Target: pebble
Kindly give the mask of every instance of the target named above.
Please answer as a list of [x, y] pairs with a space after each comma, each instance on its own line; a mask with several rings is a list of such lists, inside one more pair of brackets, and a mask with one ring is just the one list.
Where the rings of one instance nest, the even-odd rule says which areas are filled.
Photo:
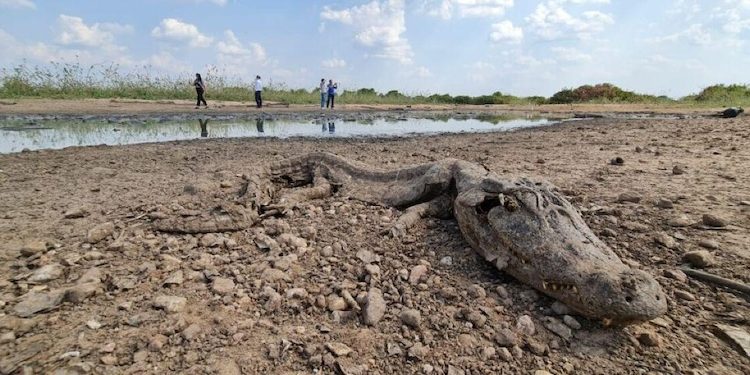
[[400, 318], [403, 323], [412, 328], [417, 329], [419, 328], [421, 321], [421, 314], [418, 310], [412, 309], [406, 309], [400, 313]]
[[307, 298], [308, 294], [308, 292], [303, 288], [291, 288], [286, 291], [286, 297], [290, 299], [303, 299]]
[[100, 359], [101, 363], [109, 366], [114, 365], [117, 363], [117, 359], [114, 355], [108, 354], [109, 355], [102, 356]]
[[191, 341], [195, 339], [200, 334], [202, 330], [201, 326], [197, 323], [193, 323], [186, 328], [181, 332], [181, 336], [186, 340]]
[[636, 338], [640, 344], [649, 347], [657, 347], [661, 345], [661, 338], [655, 331], [647, 330], [649, 331], [644, 331], [637, 333]]
[[14, 332], [10, 330], [10, 332], [3, 333], [0, 337], [0, 345], [11, 343], [15, 341], [16, 337]]
[[408, 349], [407, 356], [410, 358], [418, 359], [422, 359], [427, 356], [428, 352], [429, 354], [429, 349], [421, 343], [417, 342]]
[[20, 251], [21, 255], [28, 257], [36, 254], [44, 252], [48, 249], [45, 241], [38, 240], [34, 240], [26, 243], [21, 247]]
[[668, 278], [676, 280], [682, 282], [687, 282], [688, 278], [686, 274], [682, 271], [677, 269], [665, 269], [663, 272], [664, 276]]
[[42, 283], [57, 279], [62, 276], [63, 272], [63, 268], [60, 264], [56, 263], [52, 263], [44, 266], [34, 271], [28, 279], [29, 282], [36, 283]]
[[672, 227], [686, 227], [691, 226], [692, 222], [687, 216], [683, 215], [680, 216], [672, 218], [667, 221], [667, 224]]
[[474, 284], [469, 287], [468, 292], [468, 293], [472, 298], [477, 299], [483, 299], [486, 297], [486, 293], [485, 289], [480, 286], [481, 285]]
[[386, 309], [386, 304], [381, 290], [377, 288], [370, 288], [367, 294], [364, 305], [363, 317], [365, 325], [373, 326], [377, 324], [384, 316]]
[[67, 211], [63, 214], [64, 218], [69, 219], [81, 218], [85, 217], [89, 215], [89, 213], [86, 208], [82, 207], [78, 207]]
[[327, 300], [327, 306], [330, 311], [341, 311], [346, 310], [348, 306], [346, 302], [342, 297], [335, 295], [331, 295]]
[[696, 297], [692, 294], [686, 291], [680, 290], [675, 290], [674, 293], [675, 297], [682, 300], [689, 301], [695, 301]]
[[499, 358], [505, 362], [509, 362], [513, 360], [513, 356], [508, 348], [504, 347], [501, 347], [497, 352]]
[[610, 163], [611, 165], [620, 166], [624, 165], [625, 162], [623, 158], [618, 156], [610, 160]]
[[358, 251], [356, 255], [358, 259], [362, 261], [363, 263], [368, 264], [375, 263], [380, 261], [380, 256], [373, 253], [371, 251], [362, 249]]
[[714, 250], [718, 249], [720, 247], [719, 243], [713, 240], [707, 239], [703, 239], [698, 242], [699, 246], [707, 249]]
[[546, 317], [544, 321], [544, 326], [549, 330], [566, 340], [572, 339], [572, 332], [570, 328], [557, 318], [550, 317]]
[[65, 290], [55, 290], [48, 292], [31, 292], [26, 294], [21, 301], [14, 306], [14, 311], [19, 317], [26, 318], [38, 313], [50, 310], [58, 306], [62, 303], [65, 296]]
[[168, 341], [170, 339], [166, 336], [161, 334], [155, 334], [149, 341], [148, 345], [148, 349], [155, 352], [159, 352]]
[[677, 243], [675, 239], [669, 235], [663, 232], [658, 234], [654, 237], [654, 241], [658, 244], [659, 244], [669, 249], [673, 249], [677, 247]]
[[662, 199], [664, 198], [660, 199], [659, 199], [656, 204], [656, 207], [663, 209], [670, 209], [674, 208], [674, 205], [672, 201], [667, 199]]
[[345, 344], [337, 342], [329, 342], [325, 344], [325, 348], [337, 357], [342, 357], [347, 355], [353, 352], [353, 350]]
[[496, 357], [496, 349], [493, 347], [484, 347], [480, 353], [480, 357], [483, 361], [487, 361]]
[[272, 268], [266, 268], [261, 274], [261, 279], [267, 282], [274, 282], [286, 279], [286, 275], [285, 272], [278, 269]]
[[502, 328], [495, 334], [494, 339], [497, 344], [502, 347], [511, 347], [516, 345], [520, 342], [517, 336], [512, 330], [506, 328]]
[[428, 270], [426, 266], [421, 264], [412, 268], [412, 270], [410, 271], [408, 279], [411, 284], [414, 285], [418, 284], [421, 280], [426, 274]]
[[683, 255], [683, 260], [688, 263], [695, 267], [702, 268], [708, 267], [714, 264], [715, 261], [711, 253], [705, 250], [699, 250], [695, 251], [688, 252]]
[[228, 295], [234, 290], [235, 284], [233, 280], [226, 278], [216, 277], [212, 282], [211, 286], [211, 290], [216, 293], [222, 295]]
[[96, 330], [102, 327], [102, 324], [99, 322], [95, 320], [90, 320], [86, 322], [86, 325], [89, 329]]
[[156, 308], [161, 309], [169, 313], [173, 313], [182, 311], [187, 303], [187, 299], [183, 297], [166, 295], [160, 295], [155, 298], [152, 305]]
[[110, 222], [108, 222], [97, 225], [89, 230], [87, 234], [86, 239], [88, 243], [93, 244], [97, 243], [112, 235], [115, 228], [114, 223]]
[[184, 279], [183, 270], [179, 270], [174, 272], [164, 281], [162, 285], [165, 286], [180, 285], [183, 283]]
[[564, 315], [563, 317], [563, 321], [566, 325], [574, 330], [578, 330], [581, 329], [581, 325], [576, 319], [569, 315]]
[[448, 266], [451, 266], [453, 263], [453, 258], [449, 256], [446, 256], [440, 259], [440, 264]]
[[639, 203], [641, 200], [641, 196], [635, 193], [631, 192], [626, 192], [620, 194], [617, 199], [618, 204], [619, 203], [623, 203], [627, 202], [632, 203]]
[[532, 336], [536, 333], [535, 325], [532, 319], [529, 315], [523, 315], [518, 318], [516, 325], [516, 329], [522, 334], [528, 336]]
[[711, 227], [725, 227], [730, 223], [725, 219], [712, 214], [704, 214], [702, 217], [702, 221], [704, 225]]
[[527, 341], [527, 346], [530, 351], [534, 354], [538, 356], [542, 356], [546, 354], [547, 353], [549, 349], [547, 345], [547, 344], [532, 338], [528, 338]]
[[674, 165], [672, 171], [673, 175], [681, 175], [686, 173], [686, 171], [684, 167], [678, 165]]
[[559, 315], [566, 315], [571, 313], [571, 311], [568, 306], [563, 303], [559, 301], [555, 301], [551, 306], [552, 311], [556, 314]]

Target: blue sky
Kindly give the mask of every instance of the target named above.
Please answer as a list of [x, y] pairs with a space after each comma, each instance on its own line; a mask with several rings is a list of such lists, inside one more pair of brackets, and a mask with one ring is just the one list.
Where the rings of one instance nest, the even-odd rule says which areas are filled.
[[562, 88], [607, 81], [631, 90], [675, 97], [691, 94], [713, 83], [749, 83], [750, 0], [367, 0], [126, 0], [0, 0], [0, 66], [9, 67], [24, 61], [34, 64], [78, 59], [86, 65], [115, 62], [126, 70], [149, 66], [151, 70], [176, 75], [204, 72], [209, 65], [248, 81], [257, 74], [290, 87], [312, 88], [323, 77], [339, 81], [342, 88], [373, 87], [380, 91], [395, 89], [408, 93], [441, 93], [478, 95], [500, 91], [517, 95], [550, 95]]

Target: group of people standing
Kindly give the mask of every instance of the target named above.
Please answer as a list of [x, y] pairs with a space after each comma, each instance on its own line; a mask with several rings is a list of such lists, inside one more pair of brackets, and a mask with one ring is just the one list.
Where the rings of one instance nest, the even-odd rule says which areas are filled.
[[[320, 87], [321, 103], [320, 101], [321, 109], [328, 108], [334, 109], [335, 99], [337, 92], [338, 84], [329, 79], [328, 83], [326, 84], [325, 79], [321, 79], [319, 89]], [[193, 84], [196, 90], [197, 96], [197, 103], [195, 108], [199, 109], [202, 103], [207, 108], [208, 106], [204, 96], [206, 88], [205, 84], [200, 74], [196, 73]], [[257, 109], [262, 107], [262, 97], [263, 83], [260, 76], [258, 74], [253, 84], [254, 94]]]
[[322, 78], [319, 86], [321, 98], [321, 102], [320, 103], [321, 109], [328, 108], [334, 109], [336, 93], [337, 95], [338, 84], [329, 79], [327, 85], [324, 78]]

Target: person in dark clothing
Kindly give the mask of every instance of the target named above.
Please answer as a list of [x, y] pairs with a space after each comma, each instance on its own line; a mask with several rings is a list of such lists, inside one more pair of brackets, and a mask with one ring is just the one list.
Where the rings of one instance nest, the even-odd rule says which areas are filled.
[[206, 120], [200, 119], [199, 118], [199, 123], [201, 130], [201, 137], [206, 138], [204, 137], [208, 137], [208, 134], [207, 125], [209, 121], [209, 119], [204, 119]]
[[204, 97], [205, 85], [200, 74], [196, 72], [196, 77], [193, 83], [196, 90], [197, 96], [197, 100], [196, 109], [200, 108], [201, 102], [207, 107], [207, 103]]
[[330, 79], [328, 85], [327, 97], [327, 101], [326, 108], [331, 107], [329, 108], [334, 109], [334, 105], [337, 87], [337, 84], [333, 83]]

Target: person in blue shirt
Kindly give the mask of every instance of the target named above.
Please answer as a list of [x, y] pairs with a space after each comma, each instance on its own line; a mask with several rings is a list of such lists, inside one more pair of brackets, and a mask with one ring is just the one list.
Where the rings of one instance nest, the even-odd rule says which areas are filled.
[[326, 108], [330, 107], [330, 109], [334, 109], [335, 99], [337, 87], [337, 83], [333, 83], [330, 79], [328, 85], [327, 97], [327, 101]]

